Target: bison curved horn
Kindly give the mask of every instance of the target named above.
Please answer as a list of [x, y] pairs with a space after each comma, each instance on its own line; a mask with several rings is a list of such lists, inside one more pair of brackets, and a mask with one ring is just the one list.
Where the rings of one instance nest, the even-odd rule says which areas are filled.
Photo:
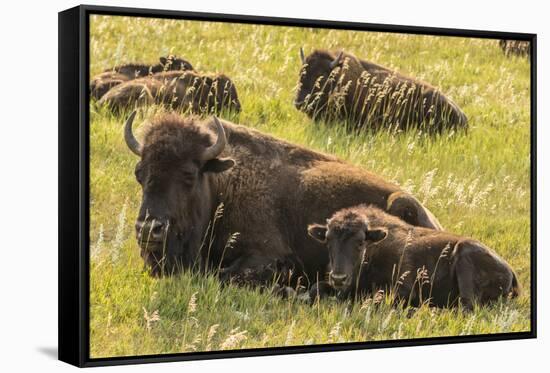
[[213, 119], [216, 126], [217, 138], [216, 142], [205, 150], [202, 157], [204, 161], [210, 160], [215, 158], [222, 153], [226, 144], [226, 138], [224, 129], [221, 123], [218, 118], [214, 115]]
[[134, 119], [136, 115], [136, 111], [133, 111], [128, 118], [125, 124], [124, 129], [124, 135], [125, 141], [129, 149], [136, 155], [141, 156], [142, 146], [135, 137], [132, 131], [132, 126]]
[[340, 51], [336, 58], [331, 62], [330, 67], [332, 70], [335, 66], [336, 67], [339, 62], [339, 61], [343, 54], [343, 51]]
[[300, 56], [302, 64], [305, 64], [305, 55], [302, 47], [300, 47]]

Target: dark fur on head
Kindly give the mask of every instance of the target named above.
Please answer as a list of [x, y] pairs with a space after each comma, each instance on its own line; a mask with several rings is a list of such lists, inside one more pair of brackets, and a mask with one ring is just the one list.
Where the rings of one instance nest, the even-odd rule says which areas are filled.
[[333, 230], [337, 231], [358, 230], [366, 227], [367, 223], [365, 219], [356, 211], [353, 209], [342, 209], [336, 213], [328, 220], [327, 224]]
[[191, 159], [196, 160], [200, 159], [200, 155], [205, 148], [213, 144], [212, 134], [202, 126], [197, 125], [199, 122], [198, 118], [192, 116], [183, 118], [175, 113], [171, 113], [154, 118], [144, 137], [144, 148], [149, 150], [143, 154], [149, 157], [147, 161], [163, 163], [174, 163], [183, 160]]
[[[233, 167], [234, 163], [232, 159], [222, 159], [213, 154], [206, 158], [206, 150], [216, 143], [219, 136], [226, 137], [220, 129], [216, 135], [206, 127], [208, 125], [194, 117], [183, 118], [173, 113], [157, 116], [146, 131], [140, 155], [141, 159], [136, 166], [136, 178], [143, 190], [142, 201], [136, 225], [136, 232], [144, 260], [151, 268], [152, 273], [156, 275], [166, 271], [170, 272], [178, 269], [194, 267], [199, 268], [203, 265], [202, 241], [209, 222], [216, 207], [215, 198], [211, 189], [212, 174], [221, 173]], [[161, 262], [157, 261], [161, 252], [164, 258]], [[161, 233], [159, 226], [164, 230], [164, 237]]]

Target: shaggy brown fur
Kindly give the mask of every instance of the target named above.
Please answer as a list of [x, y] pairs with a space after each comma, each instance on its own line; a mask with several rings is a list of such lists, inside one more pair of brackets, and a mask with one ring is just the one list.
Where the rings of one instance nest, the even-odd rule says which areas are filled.
[[510, 56], [514, 55], [519, 56], [530, 56], [531, 45], [529, 41], [509, 40], [500, 40], [499, 45], [506, 56]]
[[228, 77], [222, 74], [214, 75], [201, 75], [195, 72], [185, 71], [173, 71], [154, 74], [148, 77], [133, 80], [122, 84], [111, 90], [99, 101], [99, 105], [108, 105], [112, 111], [119, 112], [140, 106], [155, 103], [175, 110], [198, 114], [205, 114], [218, 113], [224, 109], [233, 110], [239, 112], [241, 108], [235, 85]]
[[[138, 237], [145, 222], [154, 220], [169, 228], [165, 245], [150, 245], [140, 241], [144, 259], [155, 275], [177, 270], [178, 265], [184, 268], [197, 267], [221, 268], [222, 279], [248, 279], [254, 282], [273, 278], [273, 268], [281, 269], [285, 282], [291, 269], [295, 276], [304, 275], [313, 280], [326, 269], [328, 257], [322, 253], [320, 244], [307, 238], [306, 223], [320, 220], [338, 209], [362, 203], [371, 203], [391, 210], [391, 203], [409, 202], [409, 207], [399, 211], [422, 210], [413, 215], [419, 220], [410, 223], [436, 228], [441, 226], [430, 212], [411, 196], [405, 194], [396, 186], [371, 173], [330, 156], [288, 143], [243, 126], [221, 120], [227, 139], [223, 152], [216, 158], [208, 160], [201, 159], [204, 149], [216, 140], [214, 121], [201, 122], [194, 118], [183, 118], [172, 115], [157, 117], [145, 135], [140, 161], [136, 167], [136, 177], [143, 189], [143, 198], [136, 225]], [[223, 205], [223, 217], [216, 220], [212, 242], [203, 243], [204, 237], [211, 237], [209, 229], [217, 208]], [[154, 248], [164, 249], [163, 273], [157, 261], [160, 254]], [[236, 241], [228, 245], [228, 241], [233, 234]]]
[[[329, 267], [329, 287], [340, 292], [344, 296], [373, 293], [380, 289], [389, 292], [393, 292], [397, 300], [416, 306], [424, 302], [441, 307], [457, 305], [458, 298], [466, 309], [472, 309], [475, 302], [485, 304], [507, 295], [519, 296], [520, 290], [516, 275], [509, 265], [493, 251], [475, 240], [450, 233], [410, 225], [400, 219], [373, 206], [360, 205], [355, 207], [343, 209], [334, 213], [325, 225], [314, 224], [309, 226], [308, 231], [312, 237], [328, 246], [330, 260]], [[312, 287], [310, 294], [314, 297], [319, 293], [319, 289], [327, 289], [325, 283]]]
[[90, 97], [98, 100], [106, 94], [113, 87], [127, 81], [166, 71], [192, 71], [193, 67], [189, 62], [176, 56], [171, 55], [166, 57], [160, 57], [159, 63], [152, 65], [134, 63], [116, 66], [106, 70], [93, 78], [90, 84]]
[[350, 53], [344, 53], [337, 59], [339, 53], [322, 50], [317, 50], [307, 56], [300, 73], [300, 84], [295, 101], [296, 107], [314, 118], [349, 120], [353, 125], [375, 129], [388, 128], [404, 130], [411, 127], [418, 127], [431, 132], [438, 132], [444, 129], [467, 128], [467, 118], [456, 104], [428, 83], [405, 76], [382, 66], [360, 59]]

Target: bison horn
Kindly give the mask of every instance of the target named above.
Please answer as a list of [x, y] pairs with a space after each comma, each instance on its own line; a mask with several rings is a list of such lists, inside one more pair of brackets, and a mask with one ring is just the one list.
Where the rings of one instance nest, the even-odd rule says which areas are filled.
[[305, 64], [305, 55], [302, 47], [300, 47], [300, 56], [302, 64]]
[[142, 149], [141, 145], [135, 137], [132, 131], [132, 126], [134, 119], [136, 115], [136, 111], [133, 111], [128, 118], [125, 124], [124, 129], [124, 135], [125, 141], [130, 150], [136, 155], [141, 156]]
[[205, 150], [203, 154], [203, 160], [207, 161], [215, 158], [222, 153], [226, 144], [226, 138], [224, 129], [221, 123], [218, 118], [214, 115], [213, 119], [216, 126], [217, 138], [216, 142]]
[[343, 54], [343, 51], [340, 51], [336, 58], [331, 62], [330, 67], [332, 69], [337, 66], [338, 63]]

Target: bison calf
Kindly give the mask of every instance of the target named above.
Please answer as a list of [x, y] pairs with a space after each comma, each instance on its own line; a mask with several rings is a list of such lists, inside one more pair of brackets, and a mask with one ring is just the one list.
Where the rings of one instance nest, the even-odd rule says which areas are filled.
[[358, 58], [351, 54], [343, 52], [335, 53], [318, 49], [306, 57], [300, 48], [302, 63], [299, 86], [295, 101], [295, 106], [313, 118], [335, 119], [348, 121], [357, 127], [366, 127], [376, 129], [384, 128], [405, 130], [411, 127], [418, 127], [430, 132], [438, 132], [444, 129], [467, 128], [467, 117], [456, 104], [428, 83], [405, 76], [382, 66]]
[[112, 88], [127, 81], [166, 71], [193, 71], [192, 65], [186, 60], [171, 55], [166, 57], [160, 57], [159, 63], [153, 65], [143, 64], [128, 64], [116, 66], [101, 73], [95, 76], [90, 83], [90, 97], [98, 100]]
[[415, 306], [425, 303], [438, 307], [455, 306], [459, 301], [465, 309], [472, 310], [474, 303], [485, 304], [504, 296], [518, 296], [520, 289], [516, 275], [509, 265], [493, 251], [477, 241], [450, 233], [409, 225], [400, 219], [372, 206], [361, 205], [340, 210], [327, 220], [327, 225], [312, 224], [308, 228], [309, 235], [329, 248], [329, 281], [319, 283], [311, 289], [310, 295], [315, 296], [335, 292], [342, 297], [360, 293], [371, 294], [379, 289], [396, 296], [396, 300]]
[[140, 106], [154, 104], [162, 105], [174, 110], [184, 111], [197, 114], [207, 114], [218, 113], [224, 109], [232, 110], [239, 112], [241, 108], [235, 85], [228, 77], [222, 74], [214, 75], [200, 75], [196, 72], [186, 71], [172, 71], [154, 74], [150, 76], [126, 82], [117, 86], [104, 95], [99, 102], [100, 105], [107, 105], [113, 112], [120, 112]]

